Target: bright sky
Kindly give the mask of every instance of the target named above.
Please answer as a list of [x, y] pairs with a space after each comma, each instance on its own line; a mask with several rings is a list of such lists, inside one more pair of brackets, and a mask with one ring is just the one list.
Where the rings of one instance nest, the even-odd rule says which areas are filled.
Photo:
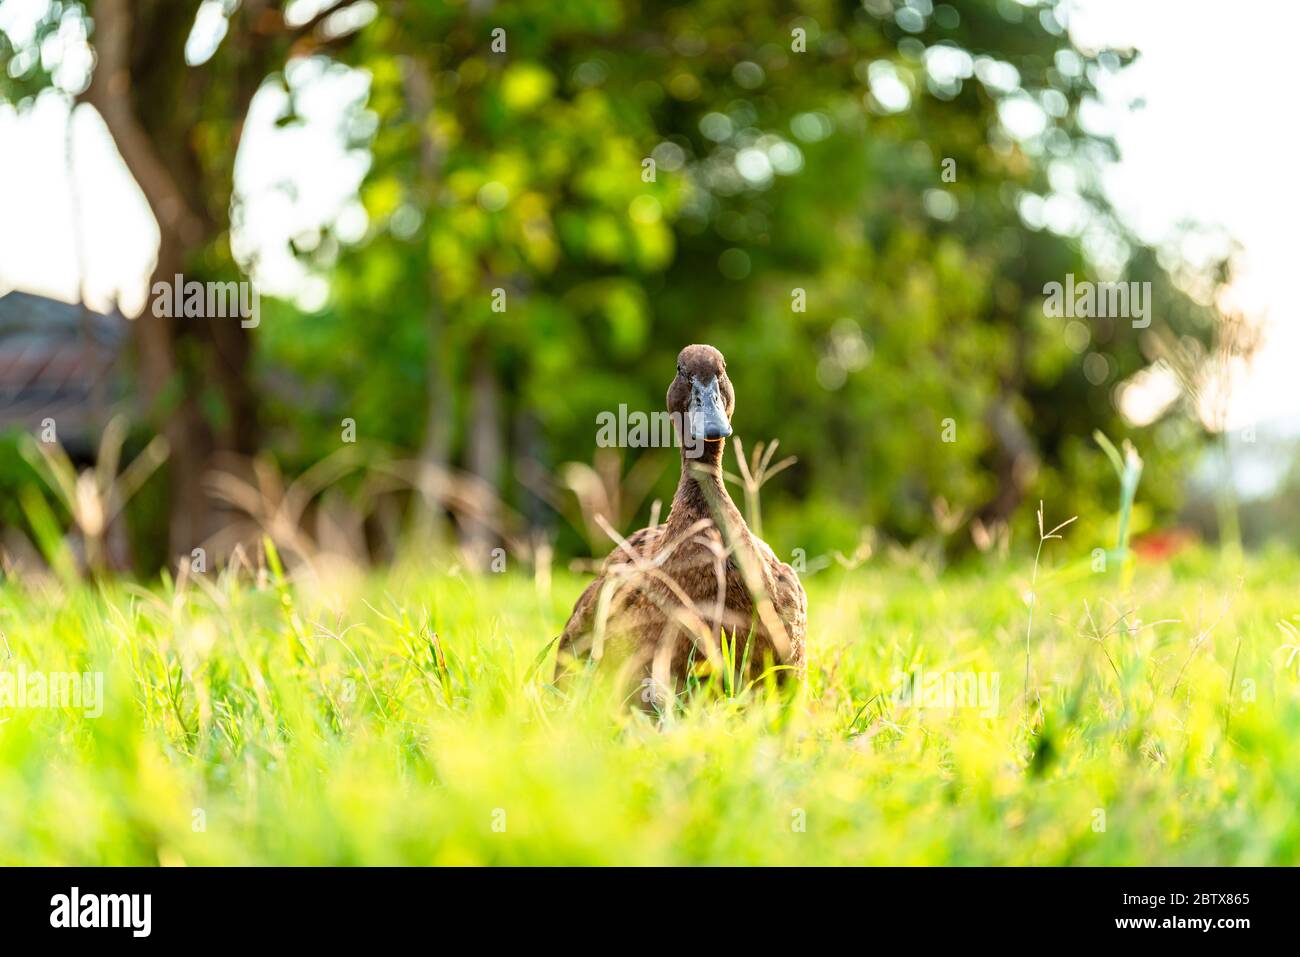
[[[1106, 176], [1106, 189], [1123, 216], [1142, 238], [1157, 243], [1182, 219], [1221, 224], [1243, 247], [1232, 300], [1236, 307], [1265, 324], [1265, 344], [1252, 370], [1234, 380], [1228, 428], [1284, 421], [1294, 430], [1300, 415], [1300, 288], [1296, 282], [1296, 230], [1300, 222], [1300, 193], [1289, 165], [1300, 153], [1300, 139], [1292, 96], [1300, 29], [1300, 4], [1261, 0], [1078, 0], [1071, 22], [1072, 35], [1080, 45], [1134, 46], [1143, 55], [1106, 90], [1122, 160]], [[1146, 108], [1131, 113], [1117, 107], [1139, 97]]]
[[[1143, 56], [1104, 89], [1122, 160], [1106, 174], [1106, 188], [1121, 214], [1144, 239], [1160, 244], [1184, 219], [1222, 225], [1244, 247], [1233, 297], [1247, 313], [1267, 323], [1267, 342], [1253, 369], [1235, 381], [1228, 426], [1300, 420], [1300, 291], [1293, 279], [1300, 197], [1288, 165], [1300, 154], [1293, 104], [1288, 102], [1300, 32], [1300, 6], [1268, 0], [1076, 0], [1069, 25], [1077, 42], [1089, 46], [1135, 46]], [[75, 301], [81, 276], [89, 303], [104, 308], [116, 297], [128, 315], [142, 308], [158, 234], [141, 195], [119, 160], [98, 116], [83, 106], [71, 120], [72, 159], [70, 167], [68, 110], [58, 98], [48, 96], [26, 117], [0, 106], [0, 211], [0, 294], [14, 287]], [[340, 99], [356, 95], [358, 78], [343, 75], [321, 86], [298, 107], [311, 121], [304, 126], [275, 130], [273, 93], [259, 98], [240, 159], [238, 181], [242, 194], [256, 196], [240, 247], [259, 250], [258, 280], [267, 292], [296, 292], [304, 305], [317, 305], [326, 293], [320, 282], [306, 276], [284, 249], [288, 236], [310, 241], [311, 225], [341, 209], [346, 233], [364, 231], [364, 214], [351, 199], [365, 170], [364, 159], [346, 153], [337, 142], [334, 118]], [[295, 204], [277, 185], [292, 179], [300, 193]], [[1122, 107], [1139, 97], [1146, 108], [1132, 113]], [[82, 254], [78, 254], [74, 222], [80, 224]]]

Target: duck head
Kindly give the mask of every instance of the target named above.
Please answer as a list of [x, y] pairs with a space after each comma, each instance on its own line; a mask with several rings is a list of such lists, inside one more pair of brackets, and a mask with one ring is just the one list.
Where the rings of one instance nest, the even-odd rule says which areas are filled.
[[689, 458], [721, 461], [723, 440], [732, 434], [731, 417], [734, 410], [734, 391], [726, 373], [725, 359], [718, 350], [709, 345], [695, 344], [682, 349], [677, 360], [677, 373], [667, 393], [668, 410], [682, 431], [683, 454]]

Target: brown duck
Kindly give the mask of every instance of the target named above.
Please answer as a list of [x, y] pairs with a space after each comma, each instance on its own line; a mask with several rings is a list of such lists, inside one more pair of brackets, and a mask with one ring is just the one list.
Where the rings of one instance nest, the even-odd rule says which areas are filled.
[[778, 681], [804, 670], [807, 596], [793, 568], [777, 559], [769, 546], [751, 532], [725, 488], [721, 467], [725, 440], [731, 433], [734, 393], [721, 352], [708, 345], [689, 345], [678, 354], [677, 373], [667, 393], [667, 408], [678, 431], [681, 448], [681, 475], [667, 522], [641, 529], [619, 544], [578, 600], [558, 644], [556, 677], [562, 679], [585, 659], [617, 663], [625, 677], [641, 685], [643, 702], [663, 703], [670, 694], [680, 691], [688, 669], [723, 668], [728, 645], [737, 675], [751, 681], [771, 665], [788, 666], [776, 670]]

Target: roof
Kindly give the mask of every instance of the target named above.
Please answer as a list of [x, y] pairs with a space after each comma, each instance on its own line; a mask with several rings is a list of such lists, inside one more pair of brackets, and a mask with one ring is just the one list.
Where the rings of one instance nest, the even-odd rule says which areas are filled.
[[112, 373], [126, 341], [128, 322], [119, 312], [105, 314], [38, 295], [14, 291], [0, 298], [0, 432], [12, 429], [36, 430], [44, 418], [55, 418], [60, 441], [66, 446], [87, 445], [106, 411]]

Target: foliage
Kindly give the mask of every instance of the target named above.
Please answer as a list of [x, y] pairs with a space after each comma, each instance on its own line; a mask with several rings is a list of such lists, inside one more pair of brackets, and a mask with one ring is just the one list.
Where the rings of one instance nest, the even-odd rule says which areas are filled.
[[[1123, 67], [1124, 56], [1076, 52], [1050, 10], [989, 3], [937, 7], [920, 28], [888, 4], [843, 5], [718, 2], [668, 8], [633, 3], [595, 2], [541, 8], [507, 7], [479, 16], [436, 4], [407, 6], [360, 33], [342, 57], [371, 76], [367, 109], [376, 117], [372, 167], [363, 191], [370, 233], [331, 267], [334, 297], [323, 313], [267, 328], [263, 358], [332, 388], [334, 414], [311, 424], [283, 409], [280, 429], [318, 457], [330, 451], [338, 416], [354, 413], [381, 440], [417, 450], [430, 416], [449, 415], [452, 461], [471, 464], [474, 363], [487, 362], [504, 395], [499, 423], [508, 461], [492, 479], [517, 506], [529, 496], [516, 477], [527, 462], [590, 461], [597, 412], [618, 408], [659, 410], [675, 352], [689, 341], [709, 341], [723, 349], [738, 390], [737, 430], [752, 441], [774, 435], [801, 461], [774, 507], [795, 536], [817, 548], [847, 545], [819, 516], [829, 508], [852, 537], [863, 523], [909, 539], [931, 531], [931, 504], [939, 496], [989, 520], [1010, 517], [998, 494], [1025, 471], [1009, 506], [1045, 495], [1076, 511], [1107, 496], [1103, 458], [1087, 438], [1095, 428], [1123, 435], [1111, 390], [1146, 364], [1136, 331], [1115, 320], [1093, 322], [1082, 345], [1042, 309], [1043, 285], [1066, 275], [1102, 279], [1082, 237], [1154, 281], [1159, 320], [1188, 335], [1207, 336], [1211, 314], [1187, 299], [1116, 220], [1097, 188], [1099, 171], [1113, 151], [1078, 119], [1101, 74]], [[1166, 511], [1196, 431], [1163, 426], [1151, 504]], [[1082, 209], [1076, 222], [1054, 232], [1041, 224], [1044, 199]], [[1007, 114], [1027, 109], [1044, 120], [1040, 132], [1020, 138], [1008, 131]], [[429, 402], [428, 355], [453, 383], [447, 403]], [[875, 95], [892, 78], [906, 90], [903, 108]], [[431, 87], [427, 115], [411, 97], [412, 74]], [[1096, 383], [1083, 375], [1089, 355], [1106, 371]], [[507, 291], [506, 312], [490, 309], [494, 288]], [[1025, 450], [1008, 447], [1007, 430], [1025, 433]], [[496, 27], [506, 30], [504, 54], [489, 46]], [[806, 53], [792, 50], [794, 29], [806, 33]], [[947, 418], [955, 423], [956, 441], [939, 441]], [[641, 178], [645, 159], [656, 161], [654, 183]], [[806, 311], [793, 311], [795, 289], [806, 297]], [[658, 494], [672, 490], [667, 460]]]
[[[365, 26], [330, 35], [328, 17], [291, 27], [267, 10], [268, 35], [247, 2], [231, 13], [228, 34], [206, 63], [186, 68], [179, 57], [192, 7], [146, 5], [170, 26], [166, 49], [136, 45], [137, 98], [163, 155], [202, 173], [191, 204], [211, 225], [190, 269], [225, 277], [237, 266], [226, 225], [242, 222], [233, 151], [253, 90], [287, 93], [281, 126], [300, 122], [296, 105], [318, 79], [351, 67], [368, 79], [366, 97], [340, 108], [339, 136], [369, 157], [361, 196], [369, 225], [360, 241], [332, 223], [295, 251], [331, 283], [330, 302], [317, 313], [270, 305], [255, 341], [260, 435], [243, 373], [218, 377], [231, 394], [189, 388], [170, 441], [212, 431], [217, 448], [274, 448], [286, 472], [300, 472], [338, 449], [340, 419], [353, 418], [365, 439], [480, 475], [518, 511], [558, 535], [561, 554], [585, 550], [579, 532], [563, 526], [523, 477], [591, 458], [597, 413], [618, 408], [658, 411], [677, 349], [704, 340], [724, 350], [738, 391], [736, 430], [752, 444], [775, 438], [799, 461], [770, 503], [767, 524], [810, 550], [849, 549], [868, 525], [907, 542], [933, 534], [935, 502], [951, 503], [955, 521], [1002, 527], [1042, 497], [1077, 515], [1095, 514], [1112, 493], [1092, 431], [1133, 440], [1147, 461], [1150, 513], [1169, 515], [1200, 431], [1178, 416], [1136, 432], [1115, 411], [1115, 388], [1154, 359], [1153, 345], [1122, 319], [1072, 323], [1044, 314], [1044, 284], [1065, 278], [1149, 280], [1160, 341], [1210, 342], [1215, 320], [1117, 219], [1099, 188], [1114, 147], [1083, 122], [1102, 78], [1130, 62], [1127, 52], [1075, 50], [1065, 28], [1066, 4], [980, 1], [960, 5], [717, 0], [669, 6], [624, 0], [482, 6], [435, 2], [383, 5]], [[57, 65], [28, 55], [0, 96], [29, 96]], [[189, 335], [179, 357], [196, 368], [224, 368], [213, 342]], [[190, 466], [192, 486], [207, 457], [174, 455], [172, 467]], [[671, 492], [671, 459], [665, 459], [657, 496]], [[56, 4], [58, 17], [71, 18], [80, 4]]]

